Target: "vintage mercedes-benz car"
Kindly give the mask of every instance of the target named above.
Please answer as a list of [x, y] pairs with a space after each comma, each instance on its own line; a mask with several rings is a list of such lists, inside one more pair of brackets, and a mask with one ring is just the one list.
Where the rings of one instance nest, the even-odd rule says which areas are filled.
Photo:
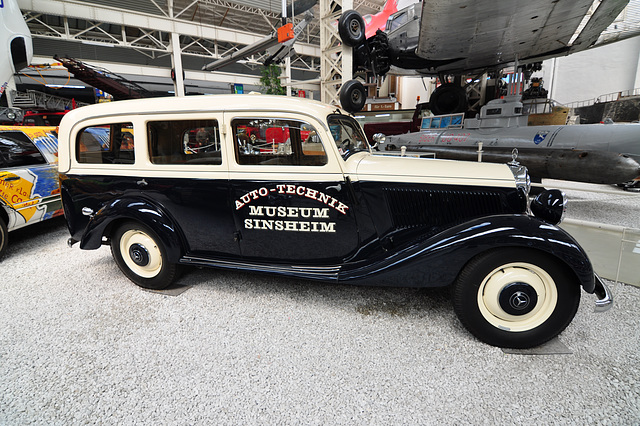
[[80, 242], [81, 249], [96, 249], [109, 244], [115, 261], [126, 276], [142, 287], [161, 289], [176, 280], [180, 266], [193, 265], [273, 273], [293, 277], [352, 284], [419, 287], [452, 286], [454, 308], [462, 323], [478, 338], [492, 345], [515, 347], [537, 346], [559, 334], [575, 316], [582, 290], [599, 295], [597, 305], [604, 311], [612, 302], [608, 291], [594, 273], [586, 254], [572, 237], [554, 225], [560, 221], [565, 205], [564, 195], [554, 190], [544, 192], [530, 204], [535, 216], [529, 215], [527, 170], [520, 166], [374, 155], [358, 122], [339, 108], [300, 98], [248, 94], [205, 96], [124, 101], [78, 108], [64, 116], [60, 128], [59, 167], [63, 205], [71, 237], [69, 244]]
[[0, 126], [0, 258], [4, 253], [8, 245], [8, 233], [13, 230], [63, 214], [59, 185], [57, 162], [57, 141], [55, 127], [34, 127]]

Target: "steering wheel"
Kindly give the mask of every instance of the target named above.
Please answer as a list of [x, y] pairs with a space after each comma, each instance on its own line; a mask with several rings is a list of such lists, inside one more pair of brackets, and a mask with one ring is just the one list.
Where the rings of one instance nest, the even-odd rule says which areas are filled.
[[349, 139], [345, 139], [340, 145], [339, 147], [340, 149], [343, 153], [347, 153], [350, 151], [351, 145], [351, 140]]

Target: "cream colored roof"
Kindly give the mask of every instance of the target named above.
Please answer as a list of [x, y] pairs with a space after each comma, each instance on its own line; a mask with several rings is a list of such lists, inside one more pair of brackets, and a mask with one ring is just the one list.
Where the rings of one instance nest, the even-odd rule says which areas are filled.
[[68, 132], [73, 124], [86, 119], [115, 115], [140, 115], [166, 113], [242, 111], [271, 111], [304, 113], [321, 119], [327, 115], [337, 110], [344, 114], [347, 114], [337, 107], [304, 98], [254, 94], [230, 94], [228, 95], [209, 95], [178, 97], [166, 97], [119, 101], [86, 106], [69, 112], [63, 119], [60, 126], [60, 134]]

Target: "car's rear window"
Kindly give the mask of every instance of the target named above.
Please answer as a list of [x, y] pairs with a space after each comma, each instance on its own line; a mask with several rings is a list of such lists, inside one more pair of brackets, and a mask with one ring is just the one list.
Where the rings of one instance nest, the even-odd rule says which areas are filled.
[[85, 127], [78, 134], [76, 140], [76, 157], [79, 163], [98, 164], [133, 164], [135, 160], [134, 145], [134, 137], [133, 124], [129, 122], [123, 123], [115, 123]]

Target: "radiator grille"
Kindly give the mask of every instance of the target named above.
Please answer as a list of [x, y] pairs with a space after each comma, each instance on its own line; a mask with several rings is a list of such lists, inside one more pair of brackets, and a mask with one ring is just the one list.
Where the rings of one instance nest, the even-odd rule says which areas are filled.
[[494, 214], [507, 213], [500, 193], [488, 191], [434, 190], [402, 189], [395, 189], [385, 188], [384, 192], [391, 215], [394, 227], [398, 229], [409, 228], [421, 226], [438, 227], [463, 222], [476, 217]]

